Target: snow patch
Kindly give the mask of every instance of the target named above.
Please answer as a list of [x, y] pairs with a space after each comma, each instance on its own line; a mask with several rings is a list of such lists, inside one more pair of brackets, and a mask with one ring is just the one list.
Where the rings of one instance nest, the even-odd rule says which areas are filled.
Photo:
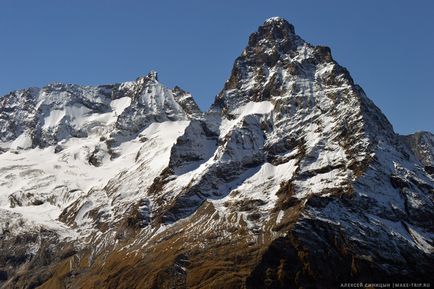
[[19, 136], [11, 143], [10, 148], [13, 149], [26, 149], [31, 148], [32, 144], [32, 140], [31, 136], [28, 132], [24, 132]]
[[123, 98], [116, 99], [112, 101], [111, 101], [110, 105], [112, 109], [115, 113], [116, 115], [120, 115], [131, 103], [131, 98], [129, 97], [121, 97]]

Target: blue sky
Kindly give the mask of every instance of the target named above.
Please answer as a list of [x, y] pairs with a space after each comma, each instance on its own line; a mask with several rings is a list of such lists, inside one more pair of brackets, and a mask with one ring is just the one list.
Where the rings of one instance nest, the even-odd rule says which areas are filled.
[[229, 76], [233, 62], [245, 46], [249, 35], [267, 18], [281, 15], [294, 25], [297, 33], [309, 43], [330, 46], [334, 57], [340, 64], [348, 68], [354, 78], [388, 117], [397, 132], [405, 134], [420, 130], [434, 131], [434, 16], [434, 1], [367, 0], [363, 1], [333, 0], [328, 1], [252, 0], [223, 0], [215, 1], [193, 0], [174, 1], [94, 0], [40, 0], [36, 1], [10, 0], [0, 0], [0, 96], [16, 89], [34, 86], [42, 86], [56, 81], [83, 84], [102, 84], [131, 80], [155, 68], [159, 73], [160, 81], [171, 87], [177, 85], [191, 92], [202, 108], [207, 109]]

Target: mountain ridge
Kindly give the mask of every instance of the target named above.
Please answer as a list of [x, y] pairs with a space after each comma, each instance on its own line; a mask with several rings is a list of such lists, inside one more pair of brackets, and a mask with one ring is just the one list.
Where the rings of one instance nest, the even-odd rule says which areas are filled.
[[[191, 95], [179, 88], [169, 89], [160, 84], [155, 72], [130, 82], [87, 89], [83, 94], [76, 93], [73, 86], [56, 90], [59, 85], [48, 86], [41, 103], [17, 103], [18, 109], [3, 100], [0, 112], [1, 137], [4, 152], [0, 155], [3, 165], [0, 171], [0, 225], [5, 238], [1, 239], [0, 285], [4, 288], [26, 287], [55, 288], [286, 288], [290, 287], [331, 288], [342, 282], [428, 281], [432, 273], [433, 251], [434, 181], [431, 169], [434, 156], [434, 141], [431, 133], [398, 136], [387, 119], [353, 80], [347, 70], [334, 61], [329, 48], [309, 44], [296, 35], [294, 27], [282, 18], [270, 18], [249, 37], [247, 46], [236, 60], [230, 76], [208, 112], [201, 112]], [[24, 91], [11, 95], [27, 100]], [[31, 116], [34, 110], [46, 117]], [[32, 129], [27, 135], [14, 144], [26, 131]]]

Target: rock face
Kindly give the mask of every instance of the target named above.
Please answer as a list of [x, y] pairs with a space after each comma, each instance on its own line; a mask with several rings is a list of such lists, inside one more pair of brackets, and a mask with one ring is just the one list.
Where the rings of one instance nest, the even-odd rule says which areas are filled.
[[293, 26], [282, 18], [270, 18], [251, 35], [246, 48], [235, 62], [231, 75], [208, 112], [202, 113], [189, 93], [178, 87], [169, 89], [160, 84], [154, 72], [133, 82], [95, 87], [57, 84], [40, 89], [31, 89], [14, 92], [1, 99], [0, 120], [0, 136], [2, 151], [0, 155], [0, 285], [4, 288], [181, 288], [334, 288], [344, 282], [430, 282], [434, 273], [434, 225], [434, 136], [428, 132], [405, 136], [396, 135], [385, 117], [352, 79], [347, 70], [334, 61], [329, 48], [309, 44], [296, 35]]
[[404, 141], [408, 144], [416, 157], [424, 166], [426, 172], [432, 176], [434, 175], [434, 135], [429, 132], [418, 132], [411, 135], [405, 136], [402, 137]]

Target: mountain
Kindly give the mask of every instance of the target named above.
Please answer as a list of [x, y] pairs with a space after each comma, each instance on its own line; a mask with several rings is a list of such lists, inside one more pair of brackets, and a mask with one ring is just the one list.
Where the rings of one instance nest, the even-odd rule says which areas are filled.
[[387, 119], [353, 80], [347, 70], [335, 62], [328, 47], [311, 45], [297, 35], [292, 25], [282, 18], [275, 17], [267, 20], [250, 37], [247, 46], [235, 62], [230, 76], [208, 112], [201, 112], [190, 94], [178, 87], [170, 89], [160, 84], [155, 72], [131, 82], [93, 87], [59, 84], [13, 92], [0, 100], [0, 229], [0, 287], [8, 288], [335, 288], [346, 282], [430, 282], [434, 273], [434, 170], [434, 136], [427, 131], [404, 137], [396, 134]]

